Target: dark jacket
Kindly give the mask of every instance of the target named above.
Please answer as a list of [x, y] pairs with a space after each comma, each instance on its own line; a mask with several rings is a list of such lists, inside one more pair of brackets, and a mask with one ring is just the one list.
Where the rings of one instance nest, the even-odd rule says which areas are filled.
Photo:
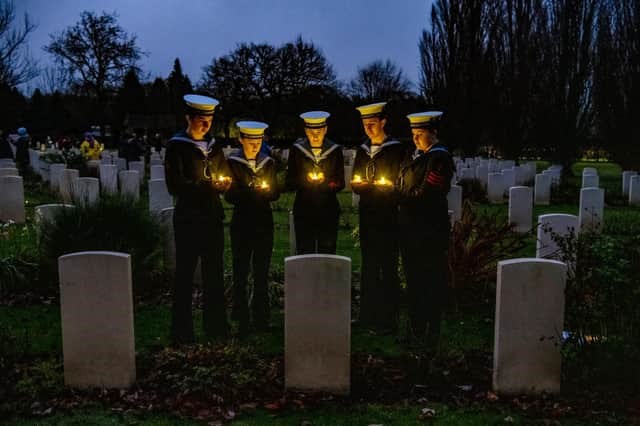
[[127, 160], [127, 162], [135, 161], [139, 161], [144, 154], [143, 141], [137, 137], [133, 137], [123, 142], [120, 146], [119, 152], [118, 156]]
[[[344, 160], [341, 146], [334, 143], [325, 138], [320, 155], [316, 158], [313, 154], [308, 140], [304, 138], [295, 142], [290, 149], [289, 153], [286, 186], [288, 190], [296, 191], [296, 195], [293, 208], [294, 215], [317, 218], [330, 216], [337, 217], [341, 211], [336, 194], [345, 187], [344, 176]], [[315, 184], [307, 181], [307, 175], [315, 170], [324, 173], [325, 179], [323, 183]]]
[[[371, 182], [384, 177], [394, 183], [398, 177], [401, 164], [406, 155], [407, 147], [399, 141], [387, 139], [380, 147], [376, 154], [371, 155], [371, 145], [369, 141], [357, 148], [353, 171], [353, 176], [358, 175], [364, 180]], [[396, 223], [397, 219], [398, 203], [399, 199], [397, 191], [381, 191], [371, 184], [365, 187], [352, 186], [352, 191], [360, 196], [359, 204], [360, 218], [361, 222], [376, 224]]]
[[184, 132], [180, 132], [172, 137], [168, 142], [165, 158], [165, 178], [169, 192], [176, 197], [176, 215], [189, 215], [195, 220], [223, 220], [224, 214], [218, 192], [213, 185], [213, 180], [221, 175], [230, 176], [230, 171], [220, 145], [210, 141], [206, 153], [198, 147], [194, 140]]
[[[229, 154], [228, 161], [231, 172], [232, 182], [230, 187], [225, 194], [225, 198], [229, 203], [234, 204], [232, 223], [245, 223], [255, 226], [273, 226], [271, 203], [279, 198], [279, 191], [276, 176], [276, 165], [274, 159], [260, 151], [256, 159], [256, 167], [254, 171], [246, 158], [242, 149], [236, 149]], [[262, 181], [269, 185], [269, 190], [256, 190], [255, 187], [261, 185]]]
[[400, 175], [396, 184], [401, 196], [399, 207], [399, 225], [412, 226], [417, 233], [424, 234], [432, 234], [440, 231], [448, 232], [449, 226], [447, 195], [449, 191], [454, 168], [452, 157], [442, 144], [436, 144], [428, 151], [419, 155], [409, 152], [400, 170]]

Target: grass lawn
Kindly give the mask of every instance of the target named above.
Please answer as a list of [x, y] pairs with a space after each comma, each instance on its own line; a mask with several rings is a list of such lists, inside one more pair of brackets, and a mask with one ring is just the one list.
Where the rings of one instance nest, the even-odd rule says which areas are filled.
[[[482, 425], [510, 423], [521, 424], [542, 420], [510, 403], [494, 404], [490, 402], [465, 404], [428, 399], [409, 398], [404, 401], [351, 400], [348, 404], [326, 401], [316, 407], [290, 408], [277, 412], [260, 408], [242, 410], [231, 423], [235, 425], [260, 425], [264, 424], [287, 425], [369, 425], [374, 424], [397, 425], [425, 424]], [[0, 305], [0, 324], [8, 330], [26, 350], [24, 361], [29, 362], [53, 361], [55, 386], [61, 386], [61, 362], [62, 355], [59, 305], [57, 301], [32, 305]], [[11, 425], [111, 425], [115, 424], [176, 425], [207, 424], [196, 420], [180, 418], [166, 412], [114, 411], [107, 405], [96, 404], [77, 409], [53, 413], [48, 417], [15, 416], [9, 419], [0, 419], [0, 423]], [[455, 360], [465, 363], [465, 354], [480, 353], [489, 360], [493, 349], [494, 313], [489, 302], [489, 309], [448, 313], [444, 321], [442, 357], [450, 361]], [[170, 309], [166, 298], [158, 301], [140, 301], [135, 308], [135, 337], [138, 360], [159, 351], [168, 345]], [[352, 358], [378, 357], [389, 362], [407, 357], [410, 353], [394, 336], [379, 334], [355, 325], [352, 331]], [[275, 235], [271, 272], [273, 281], [283, 281], [284, 257], [289, 255], [289, 226], [288, 212], [293, 202], [293, 194], [283, 194], [274, 205]], [[351, 193], [342, 192], [339, 196], [342, 212], [338, 241], [338, 254], [351, 257], [355, 283], [359, 281], [360, 253], [353, 231], [358, 222], [357, 210], [351, 206]], [[266, 357], [282, 357], [284, 344], [282, 307], [274, 309], [272, 317], [273, 332], [265, 334], [255, 334], [238, 344]], [[573, 166], [574, 180], [578, 182], [582, 166], [598, 167], [603, 187], [621, 186], [620, 169], [616, 164], [581, 162]], [[640, 210], [627, 207], [606, 207], [605, 222], [612, 224], [628, 221], [640, 222]], [[33, 216], [33, 206], [56, 201], [51, 194], [32, 186], [26, 193], [29, 221]], [[578, 214], [577, 203], [534, 207], [534, 220], [539, 215], [549, 213]], [[606, 424], [612, 420], [611, 413], [606, 417], [562, 417], [563, 424]], [[475, 207], [488, 214], [495, 214], [506, 219], [508, 206], [483, 204]], [[533, 232], [527, 237], [526, 246], [513, 257], [535, 257], [535, 237]], [[231, 254], [227, 226], [225, 256], [228, 279], [230, 276]], [[435, 418], [425, 420], [420, 418], [423, 408], [435, 409]], [[202, 343], [200, 312], [196, 316], [196, 338]], [[476, 372], [489, 386], [491, 373], [489, 367], [486, 371]], [[442, 380], [460, 380], [454, 385], [465, 385], [464, 377], [450, 378]], [[231, 215], [230, 206], [225, 203], [228, 221]], [[538, 169], [547, 167], [548, 163], [539, 162]], [[444, 370], [436, 374], [444, 377], [450, 373]]]

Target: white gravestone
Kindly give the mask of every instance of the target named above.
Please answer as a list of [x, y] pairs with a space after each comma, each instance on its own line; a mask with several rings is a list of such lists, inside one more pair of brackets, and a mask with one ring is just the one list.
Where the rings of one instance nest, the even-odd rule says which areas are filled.
[[449, 192], [447, 196], [448, 205], [448, 209], [452, 211], [452, 220], [455, 222], [460, 220], [462, 213], [462, 187], [457, 185], [452, 185]]
[[289, 389], [328, 392], [338, 394], [348, 394], [350, 390], [351, 311], [351, 258], [332, 255], [303, 255], [285, 258], [285, 387]]
[[19, 174], [18, 169], [14, 168], [0, 168], [0, 177], [5, 176], [19, 176]]
[[99, 201], [100, 191], [100, 184], [98, 178], [88, 177], [80, 177], [77, 181], [76, 185], [76, 190], [74, 193], [74, 198], [78, 205], [93, 205]]
[[526, 171], [524, 167], [520, 166], [514, 166], [513, 168], [515, 185], [521, 186], [525, 184], [526, 178]]
[[494, 204], [503, 202], [504, 190], [505, 192], [504, 186], [503, 173], [492, 173], [488, 175], [488, 186], [487, 195], [490, 202]]
[[593, 174], [597, 175], [598, 173], [597, 169], [592, 167], [585, 167], [584, 169], [583, 167], [582, 173], [583, 177], [585, 174]]
[[25, 202], [24, 195], [23, 178], [19, 176], [0, 176], [0, 221], [7, 222], [10, 220], [16, 223], [25, 223]]
[[629, 188], [629, 184], [631, 176], [634, 176], [638, 174], [636, 171], [623, 171], [622, 174], [622, 188], [623, 196], [628, 196]]
[[462, 168], [460, 172], [460, 180], [468, 179], [468, 180], [476, 178], [475, 177], [475, 170], [470, 168]]
[[535, 205], [550, 205], [551, 175], [540, 174], [536, 174], [535, 179], [534, 187]]
[[159, 179], [157, 180], [150, 180], [149, 183], [148, 193], [149, 201], [149, 210], [152, 215], [158, 215], [162, 209], [173, 207], [173, 198], [169, 193], [164, 179]]
[[353, 166], [351, 165], [345, 165], [344, 168], [345, 189], [346, 191], [350, 191], [352, 190], [351, 183], [353, 171]]
[[118, 173], [120, 188], [120, 193], [124, 196], [130, 197], [137, 201], [140, 196], [140, 179], [138, 171], [129, 170], [127, 171], [122, 171]]
[[488, 179], [488, 175], [489, 171], [487, 165], [482, 164], [476, 167], [476, 179], [477, 179], [482, 183], [483, 187], [487, 188]]
[[111, 164], [101, 164], [99, 169], [100, 181], [101, 186], [103, 191], [108, 194], [116, 194], [118, 191], [118, 169], [117, 165]]
[[66, 169], [66, 164], [62, 163], [52, 163], [49, 168], [50, 180], [50, 188], [55, 191], [58, 191], [60, 187], [60, 183], [62, 175], [62, 171]]
[[506, 194], [507, 193], [511, 187], [516, 186], [516, 176], [514, 168], [510, 168], [508, 169], [504, 169], [502, 170], [504, 190]]
[[[171, 273], [175, 273], [176, 263], [176, 256], [175, 239], [173, 221], [174, 207], [169, 207], [161, 210], [159, 214], [160, 222], [165, 230], [164, 255], [164, 260], [165, 266]], [[194, 284], [198, 285], [202, 285], [202, 273], [201, 260], [199, 257], [194, 274]]]
[[579, 233], [579, 224], [577, 216], [568, 214], [547, 214], [538, 216], [538, 223], [536, 249], [536, 258], [549, 258], [558, 259], [563, 256], [559, 251], [559, 246], [554, 240], [554, 236], [565, 237], [571, 234], [575, 236]]
[[599, 176], [595, 174], [583, 174], [582, 177], [582, 188], [598, 188], [599, 186]]
[[118, 172], [124, 171], [127, 170], [127, 164], [126, 159], [118, 157], [116, 157], [115, 159], [114, 157], [113, 164], [115, 164], [117, 166]]
[[79, 171], [76, 169], [64, 169], [61, 176], [60, 181], [60, 192], [62, 199], [65, 203], [70, 203], [73, 199], [77, 184], [77, 180], [79, 179]]
[[82, 252], [61, 256], [58, 261], [60, 285], [60, 294], [64, 373], [65, 384], [72, 387], [83, 388], [125, 388], [131, 386], [135, 381], [136, 374], [131, 266], [131, 258], [128, 254], [109, 252]]
[[640, 176], [636, 175], [637, 176], [631, 176], [630, 180], [629, 189], [629, 204], [633, 206], [640, 206]]
[[145, 175], [144, 163], [141, 161], [133, 161], [128, 163], [128, 170], [133, 171], [137, 171], [141, 182]]
[[150, 170], [150, 180], [157, 180], [161, 179], [164, 180], [165, 178], [165, 170], [163, 165], [151, 165]]
[[494, 341], [493, 390], [501, 394], [525, 394], [556, 393], [560, 392], [561, 368], [561, 335], [564, 323], [565, 286], [567, 271], [565, 263], [551, 260], [523, 258], [498, 262]]
[[526, 186], [516, 186], [509, 189], [509, 209], [508, 211], [509, 223], [514, 224], [514, 231], [520, 233], [526, 233], [532, 230], [533, 201], [533, 192], [531, 188]]
[[35, 207], [35, 215], [36, 223], [41, 224], [48, 222], [53, 222], [57, 215], [61, 214], [64, 209], [73, 208], [76, 206], [69, 204], [43, 204]]
[[603, 223], [604, 203], [604, 189], [598, 188], [584, 188], [580, 190], [579, 222], [580, 230], [590, 230], [594, 231], [599, 230]]

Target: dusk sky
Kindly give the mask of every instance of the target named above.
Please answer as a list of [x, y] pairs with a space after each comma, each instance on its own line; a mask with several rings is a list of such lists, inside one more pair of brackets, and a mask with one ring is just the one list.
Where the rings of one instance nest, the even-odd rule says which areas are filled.
[[[210, 63], [213, 58], [228, 53], [240, 42], [267, 42], [276, 45], [293, 39], [298, 35], [312, 41], [322, 49], [340, 79], [346, 81], [355, 75], [358, 67], [377, 59], [390, 59], [400, 66], [408, 78], [415, 84], [419, 78], [418, 42], [422, 31], [428, 24], [431, 0], [330, 0], [318, 1], [296, 0], [162, 0], [151, 1], [131, 0], [14, 0], [18, 18], [26, 11], [38, 27], [30, 37], [30, 52], [41, 66], [50, 65], [51, 59], [41, 48], [49, 42], [49, 35], [60, 31], [76, 22], [83, 10], [118, 12], [120, 24], [126, 31], [137, 35], [139, 46], [149, 54], [140, 63], [151, 78], [168, 75], [175, 57], [179, 57], [185, 71], [195, 83], [200, 80], [202, 67]], [[30, 86], [37, 85], [37, 79]]]

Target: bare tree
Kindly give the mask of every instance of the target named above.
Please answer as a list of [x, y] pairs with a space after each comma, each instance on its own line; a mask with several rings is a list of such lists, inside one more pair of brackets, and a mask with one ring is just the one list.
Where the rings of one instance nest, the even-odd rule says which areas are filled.
[[365, 101], [386, 100], [394, 97], [408, 95], [411, 91], [411, 83], [404, 75], [401, 69], [388, 58], [386, 61], [378, 60], [358, 69], [357, 75], [349, 84], [349, 94], [354, 98]]
[[50, 66], [41, 69], [39, 74], [38, 85], [45, 94], [52, 94], [56, 92], [64, 93], [68, 90], [69, 84], [69, 79], [67, 71], [60, 67]]
[[103, 104], [108, 93], [117, 89], [127, 71], [131, 69], [138, 71], [137, 62], [143, 53], [137, 45], [136, 35], [130, 37], [118, 23], [116, 14], [109, 14], [104, 12], [100, 15], [86, 11], [81, 14], [80, 21], [58, 34], [51, 35], [51, 42], [43, 49], [51, 54], [59, 65], [66, 69], [73, 85], [82, 93], [96, 97], [99, 104]]
[[38, 75], [36, 64], [30, 56], [29, 56], [26, 45], [29, 34], [35, 29], [35, 25], [31, 22], [27, 14], [24, 15], [22, 24], [18, 29], [14, 24], [16, 17], [13, 2], [9, 0], [0, 0], [0, 84], [12, 87], [29, 81]]

